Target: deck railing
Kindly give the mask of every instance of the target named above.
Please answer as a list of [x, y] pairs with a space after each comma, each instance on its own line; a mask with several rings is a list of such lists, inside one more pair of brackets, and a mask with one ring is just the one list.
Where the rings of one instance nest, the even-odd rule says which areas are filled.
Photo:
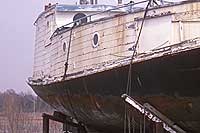
[[[146, 3], [150, 0], [145, 0], [143, 1], [138, 2], [134, 3], [130, 3], [120, 6], [110, 9], [103, 11], [102, 11], [89, 15], [86, 16], [71, 22], [56, 29], [57, 30], [53, 33], [52, 37], [53, 37], [59, 34], [61, 30], [69, 28], [73, 28], [72, 27], [76, 25], [74, 24], [80, 23], [82, 20], [87, 19], [89, 23], [90, 22], [95, 20], [92, 20], [92, 17], [105, 13], [107, 13], [111, 11], [121, 12], [125, 13], [126, 12], [132, 12], [133, 8], [133, 6]], [[117, 10], [119, 9], [125, 9], [123, 10]]]

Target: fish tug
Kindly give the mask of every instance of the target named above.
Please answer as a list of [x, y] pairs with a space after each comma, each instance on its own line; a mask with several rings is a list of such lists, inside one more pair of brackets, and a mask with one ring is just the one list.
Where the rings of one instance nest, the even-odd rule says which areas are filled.
[[97, 132], [108, 133], [200, 133], [200, 26], [200, 2], [193, 0], [174, 2], [159, 0], [148, 0], [133, 2], [126, 4], [119, 0], [117, 6], [109, 5], [100, 5], [97, 0], [80, 0], [79, 4], [73, 5], [57, 4], [45, 6], [45, 10], [41, 13], [35, 22], [36, 30], [34, 60], [33, 73], [32, 77], [28, 78], [28, 83], [39, 97], [40, 97], [56, 110], [53, 115], [43, 114], [43, 133], [49, 133], [49, 120], [54, 120], [63, 123], [63, 132], [83, 133]]

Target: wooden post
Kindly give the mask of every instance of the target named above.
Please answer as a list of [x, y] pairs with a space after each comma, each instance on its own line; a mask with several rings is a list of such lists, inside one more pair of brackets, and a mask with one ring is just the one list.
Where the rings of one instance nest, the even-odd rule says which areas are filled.
[[63, 132], [65, 133], [66, 132], [67, 133], [68, 129], [67, 124], [65, 123], [63, 123]]
[[50, 120], [62, 123], [63, 125], [63, 131], [66, 132], [68, 131], [70, 127], [76, 128], [78, 131], [78, 133], [87, 133], [87, 131], [83, 123], [75, 123], [69, 119], [68, 118], [67, 116], [59, 112], [54, 112], [54, 114], [52, 115], [47, 114], [43, 113], [42, 118], [43, 116], [43, 133], [49, 133], [49, 120]]
[[155, 133], [165, 133], [165, 131], [163, 127], [162, 123], [155, 123]]
[[44, 114], [42, 115], [43, 119], [43, 133], [49, 133], [49, 118]]

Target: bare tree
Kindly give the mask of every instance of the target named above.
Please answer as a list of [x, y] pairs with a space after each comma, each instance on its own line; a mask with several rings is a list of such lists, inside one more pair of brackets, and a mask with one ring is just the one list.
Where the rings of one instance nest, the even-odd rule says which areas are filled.
[[[52, 113], [53, 111], [54, 110], [41, 99], [38, 97], [28, 94], [22, 93], [18, 94], [13, 90], [7, 90], [6, 92], [2, 93], [0, 91], [0, 130], [9, 133], [41, 133], [42, 131], [42, 112]], [[50, 122], [51, 131], [49, 132], [61, 132], [62, 126], [62, 124], [53, 122]]]
[[7, 117], [10, 127], [10, 132], [13, 133], [18, 133], [16, 132], [18, 127], [17, 124], [18, 123], [21, 110], [20, 101], [17, 100], [18, 95], [16, 94], [14, 90], [9, 90], [5, 92], [4, 95], [3, 108], [5, 117]]

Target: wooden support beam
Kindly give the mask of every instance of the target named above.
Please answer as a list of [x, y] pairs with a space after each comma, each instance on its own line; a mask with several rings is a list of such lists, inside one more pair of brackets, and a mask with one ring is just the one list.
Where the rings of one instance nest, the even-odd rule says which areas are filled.
[[68, 131], [68, 127], [66, 123], [63, 123], [63, 132], [67, 132]]
[[49, 133], [49, 119], [50, 118], [46, 117], [46, 115], [42, 115], [43, 119], [43, 133]]
[[78, 133], [87, 133], [87, 131], [83, 123], [79, 122], [80, 123], [75, 123], [70, 120], [68, 116], [67, 118], [67, 116], [63, 114], [58, 112], [54, 112], [54, 114], [52, 115], [48, 115], [50, 114], [43, 113], [42, 118], [43, 116], [43, 133], [49, 133], [49, 120], [51, 120], [62, 123], [63, 125], [63, 131], [67, 132], [69, 127], [74, 127], [76, 128]]
[[165, 133], [165, 131], [163, 127], [162, 123], [155, 123], [155, 132], [153, 133]]
[[166, 116], [160, 112], [155, 108], [148, 103], [146, 103], [143, 105], [147, 110], [148, 108], [148, 112], [149, 111], [155, 115], [162, 121], [167, 124], [171, 129], [172, 127], [172, 130], [174, 130], [180, 133], [186, 133], [186, 131], [185, 131], [180, 127], [177, 125], [176, 124], [176, 123], [171, 120]]

